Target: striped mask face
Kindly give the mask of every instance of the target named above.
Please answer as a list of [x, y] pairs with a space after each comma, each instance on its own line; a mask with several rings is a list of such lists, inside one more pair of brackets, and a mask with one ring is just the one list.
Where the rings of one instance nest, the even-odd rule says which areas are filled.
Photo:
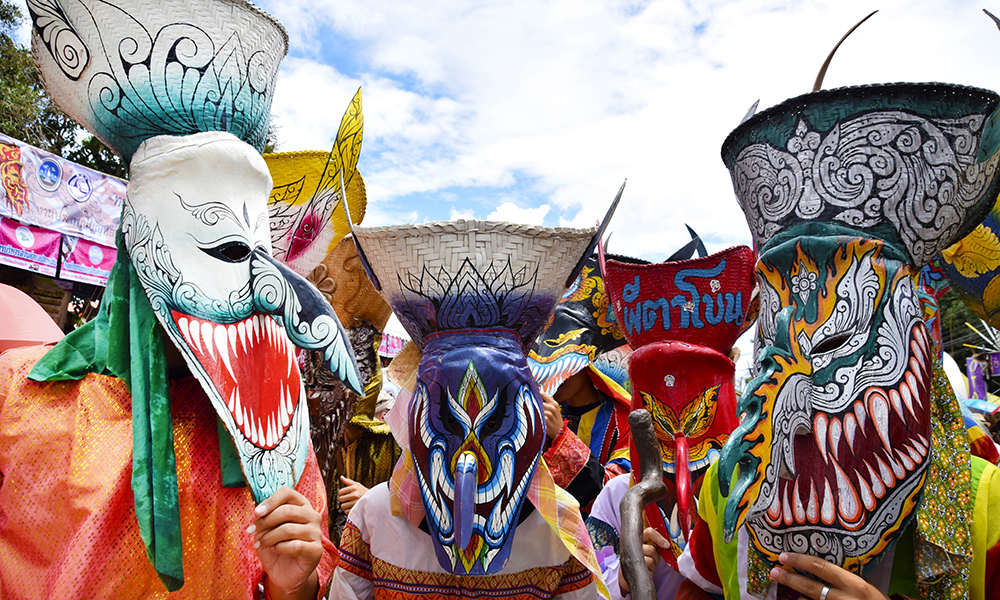
[[[723, 449], [720, 466], [724, 493], [730, 492], [723, 521], [728, 536], [745, 523], [753, 547], [772, 565], [783, 551], [812, 554], [859, 573], [897, 540], [919, 500], [929, 462], [930, 419], [929, 402], [931, 355], [911, 267], [880, 241], [845, 237], [799, 237], [764, 252], [757, 268], [761, 291], [759, 372], [739, 401], [739, 412], [746, 416]], [[738, 465], [738, 473], [730, 491], [728, 475]]]
[[428, 525], [440, 565], [448, 572], [460, 575], [487, 575], [496, 573], [507, 563], [520, 513], [543, 448], [545, 430], [539, 390], [529, 371], [520, 342], [509, 332], [462, 331], [436, 334], [427, 340], [418, 372], [418, 380], [410, 408], [410, 443]]

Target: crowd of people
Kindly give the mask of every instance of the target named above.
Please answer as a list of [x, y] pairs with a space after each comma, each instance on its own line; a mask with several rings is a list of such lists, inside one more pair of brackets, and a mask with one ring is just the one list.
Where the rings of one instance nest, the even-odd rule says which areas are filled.
[[[1000, 475], [995, 454], [974, 456], [961, 406], [942, 370], [932, 295], [917, 275], [981, 222], [1000, 193], [999, 95], [984, 90], [938, 84], [896, 84], [813, 92], [749, 117], [723, 143], [723, 156], [754, 242], [712, 254], [676, 254], [658, 263], [605, 253], [603, 239], [623, 191], [598, 228], [566, 229], [472, 220], [367, 228], [350, 214], [365, 189], [357, 165], [361, 136], [361, 92], [351, 102], [325, 169], [326, 214], [289, 201], [274, 213], [276, 183], [262, 154], [277, 68], [289, 41], [278, 21], [243, 0], [56, 2], [31, 4], [38, 66], [55, 102], [128, 161], [130, 178], [118, 236], [118, 256], [97, 317], [54, 345], [16, 349], [0, 354], [0, 598], [491, 598], [512, 599], [655, 598], [1000, 599]], [[376, 349], [391, 310], [412, 337], [411, 346], [385, 366]], [[753, 378], [736, 394], [734, 343], [756, 326]], [[338, 218], [344, 226], [319, 235], [312, 229]]]

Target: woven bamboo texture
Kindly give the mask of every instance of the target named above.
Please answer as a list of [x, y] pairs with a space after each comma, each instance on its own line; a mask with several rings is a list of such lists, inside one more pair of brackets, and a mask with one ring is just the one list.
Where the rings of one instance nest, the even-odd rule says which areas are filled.
[[[548, 228], [502, 222], [460, 220], [456, 221], [374, 228], [356, 228], [355, 232], [382, 287], [382, 294], [394, 309], [400, 301], [414, 300], [413, 283], [418, 280], [454, 281], [462, 273], [461, 285], [464, 293], [489, 295], [492, 282], [489, 278], [498, 276], [510, 266], [509, 273], [518, 282], [531, 281], [531, 296], [538, 298], [551, 298], [552, 309], [563, 293], [567, 279], [585, 251], [596, 229]], [[434, 285], [423, 285], [424, 298], [435, 293]], [[480, 277], [467, 277], [470, 265]], [[411, 336], [419, 337], [417, 332], [410, 331]]]
[[[32, 54], [45, 88], [65, 113], [128, 159], [142, 140], [131, 135], [187, 134], [211, 130], [228, 130], [261, 149], [266, 134], [271, 98], [278, 67], [288, 48], [288, 34], [276, 19], [246, 0], [115, 0], [109, 1], [27, 0], [33, 23]], [[205, 116], [206, 110], [219, 113]]]

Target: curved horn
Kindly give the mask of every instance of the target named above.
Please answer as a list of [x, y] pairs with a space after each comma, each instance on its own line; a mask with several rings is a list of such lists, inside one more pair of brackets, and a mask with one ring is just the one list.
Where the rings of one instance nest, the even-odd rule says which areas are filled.
[[[378, 279], [373, 272], [369, 262], [359, 240], [354, 231], [354, 227], [347, 201], [342, 202], [351, 234], [353, 240], [361, 263], [364, 271], [373, 285], [377, 292], [382, 290], [381, 285]], [[342, 169], [339, 176], [341, 191], [341, 197], [346, 199], [346, 191], [344, 187], [344, 174]]]
[[580, 273], [591, 254], [597, 246], [609, 223], [617, 207], [622, 195], [627, 180], [624, 180], [622, 185], [603, 219], [585, 251], [565, 283], [564, 287], [569, 288]]
[[631, 596], [634, 600], [656, 600], [656, 591], [652, 577], [646, 566], [642, 547], [643, 525], [643, 507], [666, 496], [666, 488], [663, 482], [662, 461], [650, 414], [645, 409], [638, 409], [629, 414], [629, 423], [636, 449], [639, 464], [638, 469], [641, 479], [625, 493], [620, 503], [621, 527], [620, 547], [622, 572], [630, 590]]
[[820, 90], [827, 70], [831, 62], [834, 55], [841, 45], [858, 27], [872, 16], [879, 11], [875, 10], [870, 13], [851, 28], [840, 40], [831, 51], [824, 62], [816, 78], [812, 91], [815, 92]]

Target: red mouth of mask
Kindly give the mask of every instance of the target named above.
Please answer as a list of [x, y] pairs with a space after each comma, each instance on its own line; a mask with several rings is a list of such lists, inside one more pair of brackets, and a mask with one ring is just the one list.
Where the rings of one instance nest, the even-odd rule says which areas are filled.
[[904, 488], [904, 481], [923, 469], [928, 460], [930, 431], [926, 404], [930, 383], [930, 349], [923, 323], [914, 328], [909, 344], [911, 355], [901, 380], [890, 389], [871, 387], [860, 394], [846, 411], [836, 415], [818, 412], [813, 416], [812, 435], [796, 435], [794, 450], [798, 473], [791, 479], [781, 478], [775, 498], [764, 515], [765, 522], [773, 528], [810, 525], [837, 526], [850, 531], [861, 530], [872, 511], [893, 496], [897, 488]]
[[229, 324], [221, 324], [192, 317], [176, 311], [171, 311], [172, 318], [188, 347], [224, 402], [232, 418], [246, 439], [259, 448], [272, 449], [280, 443], [289, 429], [301, 391], [301, 377], [295, 361], [295, 348], [286, 336], [284, 328], [267, 315], [255, 314], [240, 322]]

